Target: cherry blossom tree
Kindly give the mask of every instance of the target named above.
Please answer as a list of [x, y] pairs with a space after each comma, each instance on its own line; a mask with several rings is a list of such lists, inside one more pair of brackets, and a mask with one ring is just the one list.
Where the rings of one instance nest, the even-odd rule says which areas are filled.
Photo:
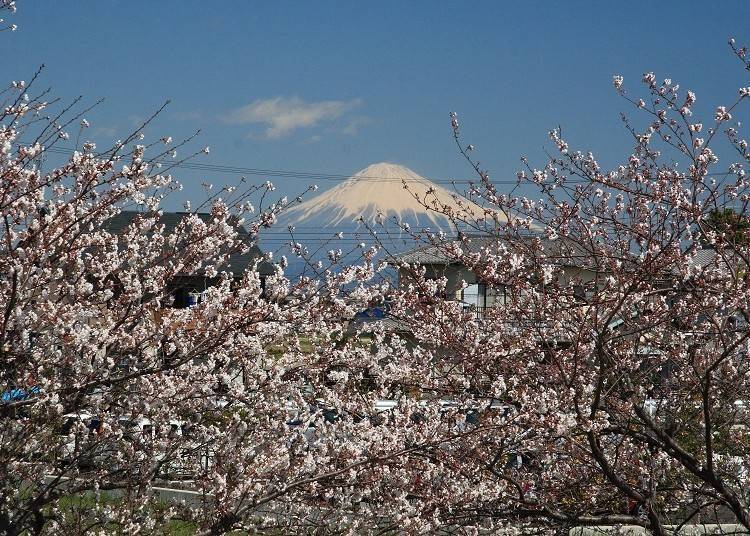
[[[262, 229], [271, 225], [287, 200], [272, 200], [273, 184], [223, 188], [189, 211], [173, 231], [165, 231], [161, 202], [181, 189], [171, 173], [186, 142], [174, 144], [169, 136], [147, 143], [145, 131], [150, 121], [106, 150], [87, 140], [87, 109], [77, 100], [65, 106], [41, 89], [38, 71], [31, 81], [15, 81], [1, 93], [0, 130], [0, 362], [0, 468], [0, 533], [81, 533], [116, 530], [125, 533], [166, 531], [173, 519], [188, 520], [196, 530], [219, 534], [249, 524], [253, 527], [304, 526], [331, 509], [332, 496], [309, 497], [320, 480], [331, 480], [364, 462], [353, 439], [340, 448], [341, 436], [314, 431], [324, 407], [314, 401], [318, 357], [344, 333], [343, 319], [364, 308], [379, 288], [364, 288], [376, 270], [369, 252], [358, 265], [326, 271], [321, 279], [288, 279], [282, 258], [262, 285], [257, 262], [238, 272], [226, 264], [233, 254], [247, 254]], [[212, 282], [198, 306], [173, 308], [169, 284], [184, 274], [201, 274]], [[182, 505], [157, 501], [154, 486], [185, 487], [197, 501]], [[122, 230], [112, 230], [110, 220], [126, 209], [142, 211]], [[75, 138], [76, 146], [60, 165], [48, 170], [42, 158], [55, 159]], [[370, 456], [396, 456], [389, 444]], [[2, 0], [0, 8], [12, 13], [15, 4]]]
[[[665, 535], [677, 525], [726, 519], [750, 530], [748, 503], [748, 259], [750, 244], [743, 225], [720, 226], [715, 215], [730, 209], [744, 222], [750, 198], [744, 171], [750, 152], [734, 118], [750, 89], [740, 88], [737, 101], [720, 107], [705, 125], [691, 116], [696, 95], [646, 73], [644, 100], [629, 95], [620, 76], [613, 79], [616, 90], [648, 120], [644, 127], [623, 116], [635, 147], [621, 165], [605, 171], [592, 154], [572, 150], [558, 129], [549, 134], [555, 151], [541, 169], [524, 160], [517, 193], [501, 193], [461, 140], [457, 115], [451, 118], [458, 148], [479, 175], [468, 196], [486, 205], [486, 217], [448, 212], [462, 230], [456, 240], [425, 232], [415, 236], [442, 266], [465, 266], [494, 293], [495, 306], [480, 314], [450, 298], [463, 287], [402, 256], [388, 259], [401, 273], [398, 289], [378, 277], [388, 263], [378, 259], [378, 247], [360, 249], [360, 261], [343, 266], [344, 252], [331, 251], [328, 264], [315, 264], [315, 277], [289, 278], [283, 257], [263, 282], [256, 263], [241, 271], [230, 265], [231, 255], [245, 254], [288, 203], [274, 197], [272, 184], [221, 188], [190, 209], [174, 230], [165, 230], [162, 204], [181, 187], [171, 173], [192, 140], [146, 139], [149, 122], [105, 150], [87, 140], [87, 110], [78, 100], [65, 106], [39, 87], [39, 73], [28, 82], [15, 81], [4, 90], [0, 124], [0, 392], [0, 533], [167, 533], [180, 521], [201, 535], [241, 530], [259, 533], [407, 533], [466, 532], [565, 533], [570, 527], [633, 524]], [[169, 285], [185, 274], [199, 274], [212, 282], [199, 304], [181, 309], [172, 304]], [[360, 323], [354, 314], [376, 304], [389, 310], [385, 320]], [[125, 209], [142, 212], [120, 231], [110, 222]], [[42, 157], [59, 155], [77, 139], [62, 162], [48, 170]], [[734, 163], [712, 148], [727, 139]], [[305, 245], [293, 243], [292, 253], [309, 259]], [[730, 46], [746, 67], [745, 48]], [[434, 210], [449, 210], [430, 199], [421, 200]], [[12, 13], [14, 2], [0, 0], [0, 9]]]
[[[735, 102], [716, 107], [714, 115], [702, 121], [692, 116], [696, 94], [646, 72], [644, 98], [632, 97], [620, 76], [613, 77], [614, 89], [646, 119], [644, 127], [624, 114], [621, 119], [633, 138], [634, 149], [621, 165], [606, 170], [591, 153], [573, 150], [558, 129], [549, 133], [554, 148], [548, 162], [539, 169], [525, 159], [512, 193], [501, 192], [473, 158], [474, 146], [462, 144], [457, 114], [450, 115], [457, 147], [479, 176], [468, 195], [495, 210], [487, 219], [452, 212], [462, 231], [455, 241], [427, 232], [414, 236], [425, 243], [420, 255], [431, 260], [401, 262], [402, 286], [391, 309], [414, 339], [415, 359], [400, 380], [424, 399], [431, 393], [476, 414], [449, 448], [432, 448], [407, 484], [413, 508], [425, 510], [447, 524], [529, 523], [526, 530], [566, 531], [571, 527], [593, 525], [638, 525], [664, 535], [686, 524], [728, 522], [750, 530], [748, 399], [750, 388], [747, 231], [744, 225], [750, 199], [746, 168], [750, 153], [735, 116], [750, 96], [750, 88], [739, 88]], [[459, 302], [438, 297], [456, 293], [449, 277], [427, 273], [429, 263], [466, 267], [493, 292], [496, 306], [479, 315]], [[746, 49], [729, 42], [734, 53], [747, 68]], [[425, 205], [441, 211], [438, 201], [425, 199]], [[391, 340], [390, 355], [399, 349]]]

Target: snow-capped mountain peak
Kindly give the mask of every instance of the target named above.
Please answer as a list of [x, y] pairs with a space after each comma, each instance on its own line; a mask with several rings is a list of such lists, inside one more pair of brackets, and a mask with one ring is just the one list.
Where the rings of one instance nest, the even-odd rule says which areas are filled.
[[370, 165], [334, 187], [289, 209], [286, 215], [294, 226], [298, 225], [326, 227], [355, 224], [361, 218], [370, 223], [376, 223], [381, 216], [386, 219], [395, 218], [400, 221], [423, 227], [450, 228], [450, 222], [444, 215], [427, 207], [446, 205], [456, 213], [467, 214], [467, 209], [478, 218], [484, 217], [484, 210], [474, 203], [460, 197], [456, 198], [454, 193], [445, 188], [430, 181], [404, 166], [385, 162]]

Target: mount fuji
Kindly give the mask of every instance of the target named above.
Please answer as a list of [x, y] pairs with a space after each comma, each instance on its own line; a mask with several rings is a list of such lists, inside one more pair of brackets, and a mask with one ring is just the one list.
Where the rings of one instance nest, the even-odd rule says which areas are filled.
[[344, 231], [361, 227], [360, 218], [370, 225], [388, 221], [406, 224], [417, 229], [428, 228], [449, 232], [455, 229], [450, 219], [434, 208], [448, 207], [456, 214], [481, 218], [485, 216], [485, 209], [453, 192], [419, 175], [407, 167], [391, 163], [379, 163], [368, 166], [334, 187], [287, 210], [283, 222], [298, 227], [331, 228]]
[[450, 236], [457, 232], [455, 223], [438, 209], [449, 209], [453, 214], [469, 219], [483, 219], [487, 211], [477, 204], [421, 176], [407, 167], [391, 163], [377, 163], [363, 169], [330, 189], [300, 203], [291, 205], [279, 216], [276, 232], [272, 231], [260, 240], [263, 251], [274, 251], [278, 254], [289, 254], [289, 270], [293, 273], [300, 273], [306, 269], [303, 261], [289, 253], [288, 247], [291, 236], [285, 229], [293, 227], [294, 240], [307, 248], [314, 260], [325, 259], [328, 250], [341, 248], [347, 259], [356, 260], [361, 244], [373, 244], [376, 239], [389, 255], [412, 249], [421, 244], [411, 233], [428, 229], [432, 232], [441, 231]]

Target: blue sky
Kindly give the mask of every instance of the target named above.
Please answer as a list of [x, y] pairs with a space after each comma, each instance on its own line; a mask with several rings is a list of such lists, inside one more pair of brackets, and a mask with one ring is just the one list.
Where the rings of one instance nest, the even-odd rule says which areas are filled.
[[[376, 161], [401, 163], [432, 179], [467, 178], [471, 172], [452, 146], [448, 112], [458, 111], [466, 141], [477, 145], [479, 158], [494, 178], [513, 178], [522, 154], [542, 166], [548, 130], [560, 124], [572, 147], [596, 152], [605, 165], [625, 156], [631, 145], [617, 115], [628, 108], [612, 89], [611, 75], [621, 73], [632, 90], [640, 90], [641, 73], [653, 70], [660, 79], [669, 77], [698, 92], [698, 113], [731, 102], [739, 85], [748, 85], [748, 75], [728, 52], [727, 36], [750, 42], [750, 2], [667, 1], [663, 2], [271, 2], [170, 0], [162, 2], [101, 0], [59, 1], [19, 1], [18, 32], [0, 34], [4, 73], [7, 79], [29, 78], [38, 64], [46, 63], [43, 82], [65, 99], [81, 94], [89, 100], [106, 99], [90, 116], [90, 136], [101, 144], [119, 138], [168, 98], [173, 102], [148, 132], [153, 136], [184, 136], [199, 128], [203, 131], [194, 148], [210, 145], [211, 153], [198, 162], [256, 168], [350, 174]], [[237, 177], [184, 170], [177, 174], [186, 184], [185, 197], [201, 198], [200, 182], [230, 183]], [[308, 183], [299, 180], [275, 179], [281, 193], [296, 193]], [[321, 189], [332, 184], [320, 180]]]

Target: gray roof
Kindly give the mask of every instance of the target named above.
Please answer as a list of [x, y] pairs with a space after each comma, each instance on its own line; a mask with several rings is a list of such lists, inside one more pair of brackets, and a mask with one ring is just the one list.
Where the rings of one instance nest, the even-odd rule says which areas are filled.
[[[429, 244], [394, 256], [395, 261], [411, 264], [438, 265], [458, 264], [454, 259], [445, 254], [446, 247], [452, 243], [457, 245], [466, 253], [475, 253], [485, 248], [491, 248], [497, 244], [508, 241], [501, 237], [486, 235], [469, 235], [463, 240], [454, 239], [439, 243]], [[585, 267], [589, 266], [589, 255], [579, 246], [568, 240], [561, 238], [553, 240], [543, 236], [532, 234], [521, 238], [530, 241], [538, 239], [541, 243], [542, 251], [552, 260], [558, 259], [562, 265]]]
[[447, 258], [439, 248], [433, 245], [427, 245], [402, 253], [393, 256], [397, 261], [410, 264], [430, 265], [437, 264], [441, 265], [448, 264], [453, 264], [452, 260]]
[[[732, 248], [728, 247], [718, 251], [712, 247], [705, 247], [695, 250], [692, 254], [691, 264], [700, 268], [721, 267], [725, 268], [730, 266], [739, 267], [746, 265], [743, 256], [739, 254]], [[673, 271], [678, 271], [676, 266]]]
[[[228, 265], [236, 275], [253, 265], [255, 261], [264, 255], [258, 246], [252, 243], [249, 234], [245, 228], [234, 219], [233, 223], [237, 225], [241, 237], [251, 246], [247, 253], [234, 253], [229, 256]], [[105, 227], [110, 233], [120, 234], [130, 225], [137, 216], [149, 216], [148, 212], [128, 211], [123, 211], [105, 221]], [[163, 212], [158, 221], [164, 225], [164, 234], [171, 234], [182, 220], [193, 213], [185, 212]], [[272, 265], [266, 261], [261, 261], [258, 266], [258, 272], [262, 275], [271, 275], [274, 270]], [[204, 213], [194, 213], [207, 223], [214, 217], [210, 214]]]
[[722, 263], [724, 258], [735, 259], [736, 257], [731, 250], [725, 250], [725, 256], [719, 257], [717, 252], [715, 249], [706, 247], [695, 251], [692, 263], [696, 266], [702, 267], [711, 265], [717, 262]]
[[[452, 243], [456, 244], [466, 253], [478, 252], [483, 248], [489, 247], [507, 240], [501, 237], [486, 235], [468, 235], [466, 241], [461, 241], [457, 239], [448, 239], [443, 242], [428, 244], [394, 256], [395, 261], [409, 264], [430, 265], [447, 265], [459, 263], [445, 253], [446, 247]], [[531, 235], [522, 238], [530, 240], [539, 238], [542, 250], [553, 263], [556, 259], [560, 265], [585, 268], [596, 271], [590, 260], [591, 256], [581, 246], [564, 238], [552, 240], [543, 236], [535, 235]], [[741, 263], [741, 259], [731, 249], [726, 249], [721, 255], [714, 249], [710, 247], [696, 249], [693, 253], [692, 264], [699, 267], [705, 267], [730, 263]], [[678, 272], [678, 267], [669, 268], [674, 273]], [[632, 257], [633, 262], [639, 262], [637, 256]]]
[[388, 316], [381, 318], [367, 318], [357, 317], [350, 321], [347, 327], [348, 333], [353, 333], [361, 330], [365, 333], [370, 333], [381, 330], [388, 333], [401, 332], [409, 332], [411, 328], [405, 321]]

